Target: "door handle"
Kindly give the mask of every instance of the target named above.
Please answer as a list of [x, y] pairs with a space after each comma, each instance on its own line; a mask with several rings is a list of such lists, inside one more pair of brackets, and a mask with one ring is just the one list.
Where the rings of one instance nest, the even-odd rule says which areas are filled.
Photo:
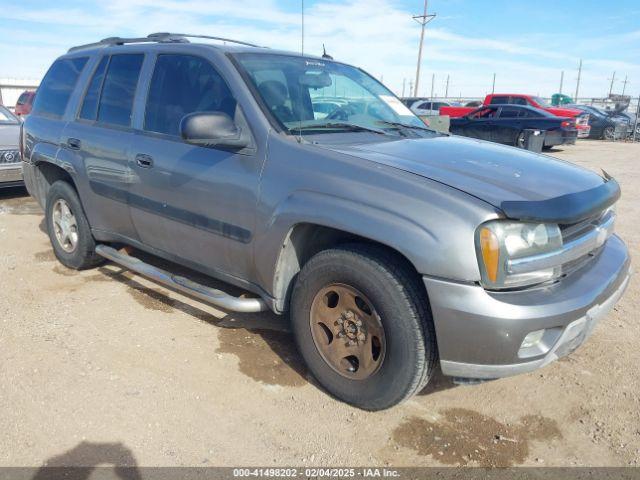
[[67, 144], [68, 148], [75, 150], [80, 150], [81, 146], [81, 142], [79, 139], [71, 137], [67, 139]]
[[151, 168], [153, 165], [153, 159], [151, 156], [144, 154], [137, 154], [135, 158], [137, 165], [142, 168]]

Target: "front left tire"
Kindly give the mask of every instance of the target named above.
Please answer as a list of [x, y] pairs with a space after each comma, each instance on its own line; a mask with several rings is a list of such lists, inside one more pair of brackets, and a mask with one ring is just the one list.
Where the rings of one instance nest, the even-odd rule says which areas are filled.
[[322, 251], [310, 259], [301, 270], [292, 293], [291, 308], [291, 320], [298, 348], [312, 374], [334, 396], [357, 407], [367, 410], [380, 410], [389, 408], [407, 399], [423, 388], [429, 380], [435, 368], [437, 357], [435, 334], [427, 297], [419, 277], [398, 255], [375, 245], [355, 244]]

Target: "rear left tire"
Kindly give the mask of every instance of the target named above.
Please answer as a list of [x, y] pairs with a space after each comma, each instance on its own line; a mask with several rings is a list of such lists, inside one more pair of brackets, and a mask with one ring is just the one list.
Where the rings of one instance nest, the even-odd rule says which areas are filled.
[[95, 253], [96, 244], [76, 190], [67, 181], [58, 181], [52, 184], [47, 195], [45, 212], [47, 229], [56, 258], [66, 267], [77, 270], [92, 268], [104, 262], [104, 259]]

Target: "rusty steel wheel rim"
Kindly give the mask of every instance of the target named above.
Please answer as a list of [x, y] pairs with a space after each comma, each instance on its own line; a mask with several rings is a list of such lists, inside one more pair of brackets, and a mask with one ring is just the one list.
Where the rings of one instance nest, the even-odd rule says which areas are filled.
[[353, 287], [345, 284], [332, 284], [320, 290], [316, 295], [311, 306], [310, 323], [313, 340], [324, 361], [335, 371], [344, 377], [356, 380], [363, 380], [370, 377], [378, 371], [384, 360], [386, 349], [386, 340], [380, 317], [367, 297]]

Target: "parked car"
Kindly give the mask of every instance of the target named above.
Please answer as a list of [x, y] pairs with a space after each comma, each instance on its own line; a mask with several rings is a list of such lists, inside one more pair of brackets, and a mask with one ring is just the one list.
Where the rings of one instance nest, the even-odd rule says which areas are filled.
[[460, 102], [433, 101], [429, 100], [425, 101], [419, 100], [410, 104], [410, 108], [412, 112], [419, 116], [436, 116], [440, 114], [440, 108], [447, 106], [453, 106], [460, 105]]
[[30, 114], [32, 107], [33, 101], [35, 97], [35, 91], [24, 91], [19, 97], [16, 104], [14, 112], [18, 116], [25, 116]]
[[527, 106], [515, 105], [491, 105], [475, 110], [465, 117], [450, 119], [450, 131], [455, 134], [494, 142], [524, 148], [526, 136], [525, 130], [531, 129], [546, 131], [544, 147], [549, 148], [556, 145], [571, 144], [576, 143], [577, 133], [573, 119], [557, 117], [543, 110]]
[[577, 104], [569, 104], [570, 107], [584, 111], [590, 115], [590, 119], [589, 123], [591, 127], [589, 138], [613, 140], [616, 138], [625, 138], [630, 130], [631, 132], [634, 126], [630, 126], [630, 120], [623, 116], [599, 108], [594, 106], [581, 105]]
[[[74, 48], [54, 62], [40, 85], [32, 113], [23, 124], [24, 173], [28, 190], [45, 210], [45, 221], [56, 258], [70, 269], [92, 268], [105, 259], [230, 311], [288, 313], [297, 344], [310, 373], [333, 395], [362, 409], [386, 409], [422, 390], [439, 364], [443, 374], [459, 378], [490, 379], [532, 371], [575, 350], [622, 295], [629, 280], [629, 256], [624, 242], [612, 232], [620, 190], [616, 180], [563, 161], [525, 151], [435, 132], [429, 129], [382, 84], [359, 68], [331, 60], [239, 44], [193, 44], [186, 35], [158, 34], [138, 39], [110, 38], [96, 44]], [[131, 246], [227, 282], [254, 294], [237, 296], [208, 287], [133, 257], [123, 246]], [[355, 113], [339, 108], [320, 120], [315, 117], [310, 97], [324, 87], [343, 99], [366, 98], [367, 110]]]
[[[627, 132], [628, 136], [634, 136], [634, 127], [635, 129], [635, 134], [637, 138], [640, 138], [640, 124], [636, 120], [637, 114], [626, 111], [622, 111], [614, 114], [615, 117], [619, 117], [628, 122]], [[610, 113], [606, 109], [605, 112]]]
[[[485, 97], [483, 105], [526, 105], [544, 110], [556, 116], [563, 117], [574, 118], [575, 120], [579, 138], [583, 138], [588, 137], [590, 131], [589, 120], [589, 115], [581, 110], [569, 108], [551, 106], [543, 99], [536, 96], [520, 94], [490, 94]], [[472, 109], [468, 107], [443, 107], [440, 112], [443, 115], [448, 115], [453, 118], [465, 116], [471, 113]]]
[[19, 138], [21, 122], [13, 113], [4, 106], [0, 106], [0, 188], [22, 185], [22, 171], [21, 158], [19, 152]]

